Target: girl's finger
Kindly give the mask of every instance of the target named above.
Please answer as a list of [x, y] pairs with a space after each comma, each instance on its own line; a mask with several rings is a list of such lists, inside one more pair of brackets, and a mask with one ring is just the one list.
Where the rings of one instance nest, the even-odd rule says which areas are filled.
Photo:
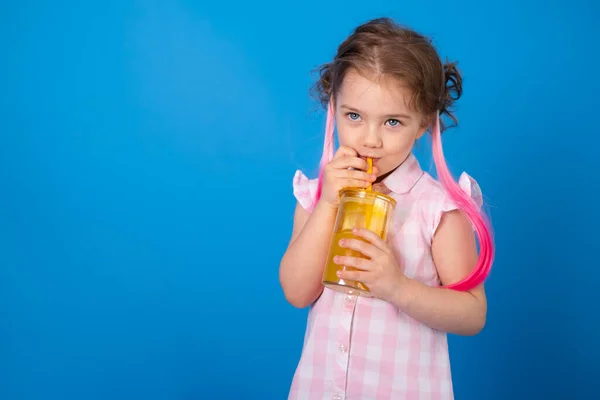
[[370, 271], [372, 266], [371, 261], [363, 258], [354, 257], [346, 256], [335, 256], [334, 261], [336, 264], [341, 265], [348, 267], [352, 267], [366, 271]]
[[345, 157], [356, 157], [358, 154], [355, 150], [349, 147], [345, 146], [340, 146], [334, 155], [333, 160], [336, 160]]
[[353, 234], [366, 240], [379, 249], [385, 253], [389, 255], [390, 249], [386, 242], [378, 235], [372, 231], [365, 228], [356, 228], [353, 230]]
[[349, 168], [353, 168], [359, 170], [366, 171], [368, 168], [368, 164], [364, 159], [354, 156], [344, 156], [333, 160], [330, 164], [332, 168], [337, 169], [341, 169], [346, 170]]
[[336, 182], [340, 184], [341, 188], [354, 187], [367, 187], [369, 184], [369, 182], [363, 180], [349, 179], [343, 179]]
[[368, 174], [367, 172], [359, 170], [350, 170], [345, 169], [341, 170], [336, 170], [334, 175], [338, 178], [361, 180], [369, 182], [374, 182], [377, 177], [373, 174]]
[[337, 276], [342, 279], [356, 281], [360, 282], [365, 283], [365, 284], [369, 282], [369, 273], [364, 271], [354, 271], [342, 270], [337, 272]]
[[382, 253], [381, 249], [380, 249], [372, 244], [361, 240], [355, 239], [341, 239], [339, 243], [340, 247], [345, 248], [351, 249], [359, 252], [365, 256], [371, 259], [375, 258]]

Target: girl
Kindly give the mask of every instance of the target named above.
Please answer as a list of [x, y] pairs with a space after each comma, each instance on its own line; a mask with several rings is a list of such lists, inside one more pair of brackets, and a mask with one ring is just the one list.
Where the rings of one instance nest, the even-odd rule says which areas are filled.
[[[287, 300], [296, 307], [310, 307], [303, 351], [291, 385], [289, 399], [453, 399], [453, 392], [446, 334], [475, 335], [483, 328], [486, 318], [486, 295], [482, 284], [492, 262], [491, 239], [487, 223], [479, 209], [482, 197], [478, 185], [464, 172], [456, 185], [444, 163], [440, 140], [440, 113], [457, 122], [448, 109], [461, 94], [461, 78], [454, 64], [443, 64], [429, 39], [388, 19], [376, 19], [358, 27], [340, 46], [333, 61], [323, 66], [317, 88], [323, 105], [328, 109], [326, 136], [320, 177], [310, 181], [298, 170], [292, 183], [297, 203], [291, 240], [280, 266], [280, 281]], [[340, 257], [337, 263], [359, 269], [340, 273], [340, 278], [365, 282], [375, 298], [346, 295], [323, 287], [321, 280], [337, 211], [339, 189], [350, 186], [366, 187], [370, 182], [377, 191], [393, 196], [397, 203], [388, 241], [384, 242], [373, 232], [361, 230], [354, 233], [365, 240], [342, 240], [341, 246], [361, 252], [367, 259]], [[413, 144], [430, 129], [432, 136], [433, 154], [441, 184], [422, 170], [412, 152]], [[337, 122], [339, 149], [333, 154], [333, 119]], [[373, 174], [368, 174], [366, 158], [373, 158]], [[480, 252], [478, 256], [473, 228], [479, 236]]]

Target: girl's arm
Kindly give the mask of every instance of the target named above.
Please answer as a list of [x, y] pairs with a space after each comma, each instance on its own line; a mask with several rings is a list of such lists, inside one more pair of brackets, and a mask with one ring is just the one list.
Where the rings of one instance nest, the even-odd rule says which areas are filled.
[[[482, 285], [468, 292], [461, 292], [450, 289], [430, 287], [415, 280], [407, 280], [407, 283], [399, 287], [393, 302], [403, 312], [435, 329], [460, 335], [475, 335], [483, 329], [486, 320], [487, 306], [485, 291]], [[440, 278], [443, 285], [459, 281], [470, 272], [477, 262], [478, 256], [475, 238], [470, 221], [459, 211], [451, 211], [444, 214], [433, 238], [432, 249], [433, 258]]]
[[309, 306], [319, 297], [323, 290], [322, 281], [322, 275], [337, 212], [337, 208], [330, 205], [325, 202], [319, 201], [311, 214], [297, 204], [294, 216], [294, 223], [291, 240], [280, 264], [279, 277], [286, 299], [295, 307], [302, 308]]

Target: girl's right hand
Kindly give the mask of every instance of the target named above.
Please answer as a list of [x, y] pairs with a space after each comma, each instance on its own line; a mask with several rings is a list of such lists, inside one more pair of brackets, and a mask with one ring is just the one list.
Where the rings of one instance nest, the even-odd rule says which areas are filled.
[[373, 167], [373, 174], [368, 174], [366, 171], [368, 167], [367, 161], [359, 157], [357, 152], [352, 148], [341, 146], [335, 154], [332, 160], [325, 168], [324, 173], [322, 190], [320, 200], [333, 207], [339, 206], [339, 191], [344, 188], [349, 187], [366, 187], [376, 180], [376, 167]]

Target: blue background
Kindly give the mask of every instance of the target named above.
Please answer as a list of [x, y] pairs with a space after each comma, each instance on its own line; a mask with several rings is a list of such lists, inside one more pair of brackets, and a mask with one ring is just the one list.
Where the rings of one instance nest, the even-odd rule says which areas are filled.
[[[314, 177], [321, 147], [325, 117], [307, 93], [314, 80], [311, 70], [332, 57], [338, 44], [357, 23], [387, 14], [433, 37], [443, 56], [458, 60], [464, 76], [464, 95], [456, 109], [462, 125], [444, 135], [447, 159], [456, 176], [465, 169], [482, 185], [495, 226], [498, 258], [488, 284], [489, 316], [485, 330], [475, 338], [450, 337], [457, 399], [588, 399], [600, 391], [599, 368], [598, 233], [600, 190], [596, 158], [600, 144], [598, 124], [599, 7], [590, 1], [507, 1], [484, 4], [477, 1], [304, 1], [284, 5], [280, 2], [132, 1], [94, 3], [74, 2], [2, 2], [0, 12], [0, 399], [284, 399], [301, 350], [306, 312], [287, 305], [278, 284], [278, 264], [290, 235], [294, 203], [290, 182], [297, 167]], [[427, 170], [431, 164], [426, 140], [416, 152]]]

